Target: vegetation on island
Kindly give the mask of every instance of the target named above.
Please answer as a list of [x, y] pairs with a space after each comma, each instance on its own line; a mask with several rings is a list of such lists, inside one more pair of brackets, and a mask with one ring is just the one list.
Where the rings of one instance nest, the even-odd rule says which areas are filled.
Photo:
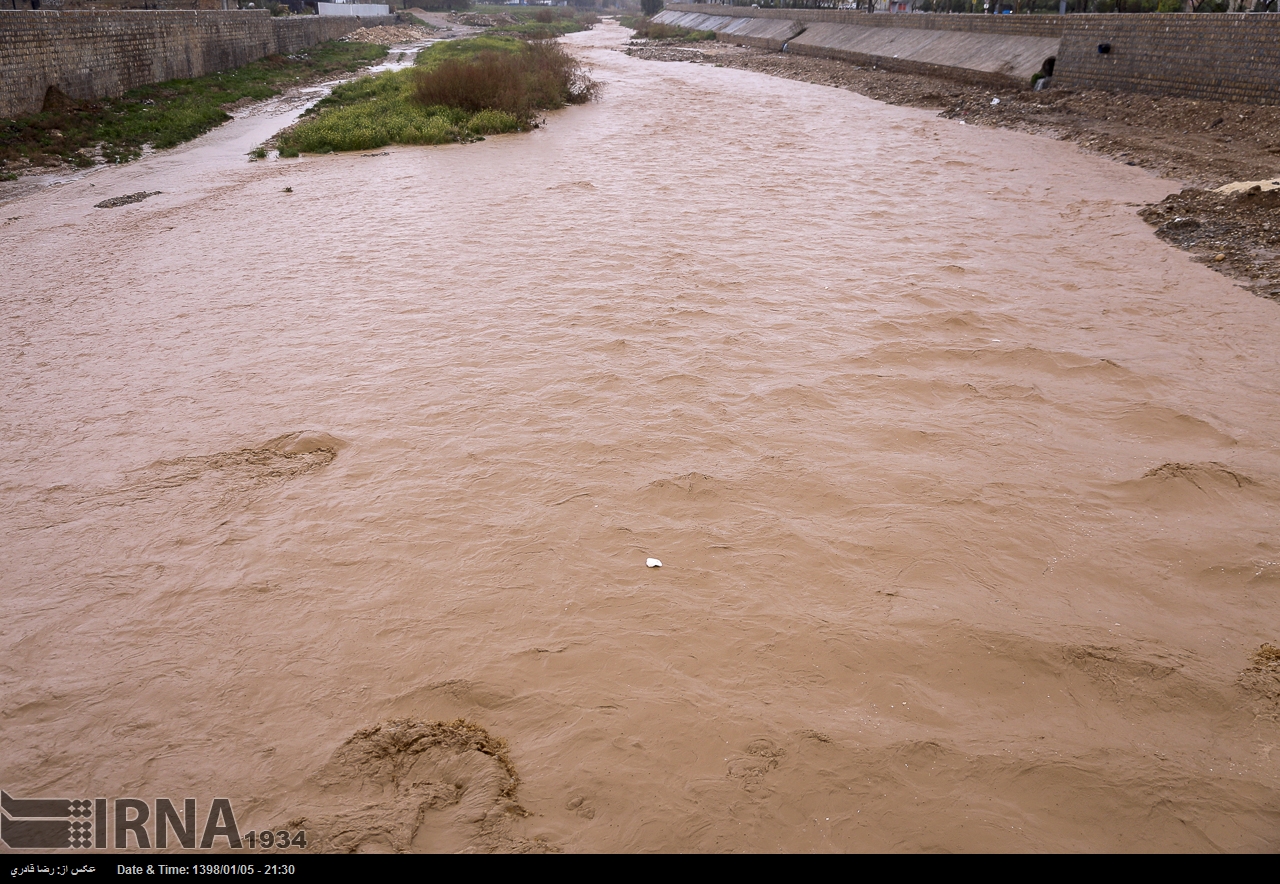
[[494, 13], [515, 19], [515, 23], [499, 23], [494, 26], [493, 32], [520, 36], [532, 40], [545, 40], [588, 29], [601, 21], [595, 11], [578, 9], [571, 7], [503, 7], [501, 13]]
[[42, 112], [11, 121], [0, 121], [0, 179], [14, 176], [11, 169], [32, 166], [55, 166], [65, 162], [86, 168], [98, 162], [123, 163], [140, 156], [145, 145], [159, 149], [172, 147], [195, 138], [231, 118], [227, 107], [243, 100], [260, 100], [272, 97], [289, 87], [330, 74], [355, 71], [386, 56], [386, 47], [365, 43], [329, 41], [288, 57], [271, 56], [233, 70], [189, 80], [173, 80], [132, 89], [119, 98], [77, 101], [51, 89]]
[[[370, 149], [391, 144], [435, 144], [472, 141], [490, 135], [533, 128], [540, 113], [591, 100], [597, 88], [575, 59], [553, 42], [560, 35], [589, 28], [600, 20], [593, 11], [563, 7], [480, 7], [497, 19], [485, 34], [471, 39], [440, 41], [419, 54], [415, 67], [361, 78], [341, 85], [275, 140], [282, 155]], [[139, 157], [145, 148], [167, 149], [199, 136], [227, 120], [238, 102], [269, 99], [291, 86], [334, 73], [353, 72], [386, 56], [386, 46], [333, 40], [288, 57], [272, 56], [230, 71], [189, 80], [175, 80], [139, 87], [114, 100], [76, 101], [52, 89], [40, 113], [0, 123], [0, 181], [15, 179], [14, 169], [70, 163], [84, 168], [101, 162], [122, 163]], [[266, 157], [264, 146], [251, 155]]]
[[529, 41], [510, 36], [488, 34], [469, 39], [439, 42], [420, 53], [415, 67], [362, 78], [340, 86], [310, 110], [304, 120], [277, 136], [280, 156], [372, 149], [391, 144], [438, 144], [478, 140], [486, 135], [525, 130], [536, 125], [537, 113], [591, 100], [597, 88], [574, 58], [552, 40]]

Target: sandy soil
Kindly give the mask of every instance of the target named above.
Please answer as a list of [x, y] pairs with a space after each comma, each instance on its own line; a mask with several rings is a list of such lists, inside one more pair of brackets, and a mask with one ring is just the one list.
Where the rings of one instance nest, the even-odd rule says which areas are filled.
[[1243, 198], [1224, 199], [1204, 192], [1232, 182], [1280, 177], [1280, 107], [1146, 95], [1052, 89], [1040, 92], [991, 89], [940, 79], [872, 69], [838, 61], [773, 52], [719, 42], [691, 44], [668, 41], [634, 41], [627, 51], [637, 57], [665, 61], [681, 61], [732, 67], [852, 90], [887, 103], [940, 110], [942, 116], [975, 125], [1010, 128], [1073, 142], [1084, 150], [1147, 169], [1187, 185], [1182, 194], [1170, 198], [1160, 211], [1144, 212], [1143, 217], [1160, 226], [1171, 212], [1194, 212], [1202, 235], [1169, 237], [1163, 227], [1159, 234], [1263, 296], [1280, 299], [1280, 214], [1272, 201]]

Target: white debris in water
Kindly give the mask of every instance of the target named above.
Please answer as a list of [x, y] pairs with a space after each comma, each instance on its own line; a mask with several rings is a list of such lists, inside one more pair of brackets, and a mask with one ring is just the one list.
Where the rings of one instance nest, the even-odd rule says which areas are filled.
[[649, 557], [646, 561], [646, 566], [652, 568], [658, 568], [662, 566], [661, 561], [655, 558]]

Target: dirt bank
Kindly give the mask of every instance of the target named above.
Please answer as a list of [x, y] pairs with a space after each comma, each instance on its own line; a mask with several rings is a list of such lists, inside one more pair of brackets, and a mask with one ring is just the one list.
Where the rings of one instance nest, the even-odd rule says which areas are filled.
[[1274, 201], [1235, 197], [1227, 199], [1205, 192], [1228, 183], [1280, 177], [1280, 107], [1239, 104], [1150, 95], [1052, 89], [1040, 92], [992, 89], [931, 77], [890, 72], [837, 61], [786, 54], [716, 42], [692, 45], [666, 41], [634, 41], [627, 49], [629, 55], [652, 60], [692, 62], [744, 69], [802, 81], [848, 89], [891, 104], [938, 109], [943, 116], [974, 125], [1010, 128], [1073, 142], [1085, 150], [1148, 169], [1186, 184], [1188, 189], [1164, 202], [1160, 211], [1143, 211], [1143, 217], [1160, 228], [1182, 207], [1194, 212], [1203, 234], [1171, 236], [1162, 228], [1161, 237], [1189, 251], [1263, 296], [1280, 299], [1280, 251], [1277, 246], [1280, 215]]
[[404, 43], [412, 43], [432, 38], [437, 29], [428, 25], [400, 24], [361, 28], [342, 38], [344, 42], [360, 42], [391, 46]]
[[1140, 216], [1156, 227], [1160, 238], [1194, 254], [1198, 260], [1237, 280], [1260, 296], [1280, 301], [1280, 190], [1262, 190], [1269, 181], [1235, 193], [1189, 188], [1141, 211]]

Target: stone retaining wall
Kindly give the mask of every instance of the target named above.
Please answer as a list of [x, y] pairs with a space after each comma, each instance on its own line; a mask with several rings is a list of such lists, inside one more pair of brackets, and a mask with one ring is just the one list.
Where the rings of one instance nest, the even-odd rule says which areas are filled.
[[45, 11], [145, 9], [152, 10], [211, 10], [238, 9], [235, 0], [0, 0], [4, 10], [28, 10], [37, 9]]
[[[1055, 57], [1054, 84], [1059, 87], [1146, 92], [1263, 104], [1280, 104], [1280, 14], [1145, 14], [1019, 15], [869, 14], [864, 11], [774, 9], [698, 4], [672, 4], [666, 8], [674, 14], [700, 13], [708, 16], [789, 21], [804, 30], [788, 42], [788, 50], [895, 69], [1003, 85], [1026, 85], [1045, 57]], [[911, 37], [910, 32], [952, 32], [948, 39]], [[721, 39], [732, 40], [727, 27], [716, 27]]]
[[271, 54], [289, 55], [326, 40], [336, 39], [360, 27], [393, 23], [395, 18], [358, 18], [305, 16], [272, 18], [267, 11], [0, 11], [0, 120], [40, 111], [48, 88], [54, 85], [72, 98], [87, 99], [118, 95], [136, 86], [179, 78], [189, 78], [235, 68]]
[[[1149, 14], [1090, 16], [1072, 16], [1062, 38], [1054, 80], [1061, 87], [1147, 92], [1261, 104], [1280, 104], [1280, 14]], [[1104, 55], [1097, 50], [1100, 44], [1108, 44], [1111, 50]]]
[[7, 0], [0, 0], [3, 9], [36, 9], [45, 11], [114, 10], [237, 10], [238, 6], [235, 0]]

